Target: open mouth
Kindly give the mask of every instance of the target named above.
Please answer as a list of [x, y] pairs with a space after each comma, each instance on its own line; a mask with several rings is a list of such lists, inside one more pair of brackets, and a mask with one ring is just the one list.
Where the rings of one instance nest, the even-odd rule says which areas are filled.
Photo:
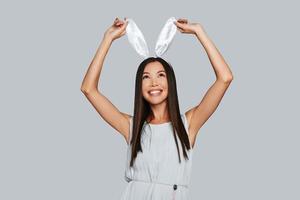
[[152, 90], [148, 92], [151, 96], [159, 96], [161, 94], [163, 90]]

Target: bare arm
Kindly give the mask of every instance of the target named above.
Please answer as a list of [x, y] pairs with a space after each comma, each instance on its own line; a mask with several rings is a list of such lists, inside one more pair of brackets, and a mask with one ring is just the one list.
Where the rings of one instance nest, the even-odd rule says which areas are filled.
[[232, 73], [224, 59], [216, 47], [210, 39], [200, 24], [196, 23], [191, 24], [187, 24], [187, 20], [182, 20], [181, 19], [182, 23], [177, 24], [182, 32], [195, 34], [200, 43], [203, 45], [207, 54], [216, 76], [216, 80], [207, 91], [199, 104], [189, 110], [185, 113], [189, 124], [189, 132], [191, 136], [190, 139], [193, 147], [196, 137], [199, 130], [214, 112], [218, 106], [231, 82], [233, 79]]
[[123, 135], [127, 142], [128, 141], [129, 135], [129, 119], [131, 116], [125, 113], [120, 112], [110, 101], [110, 100], [103, 95], [98, 89], [98, 84], [101, 72], [103, 66], [104, 60], [113, 41], [124, 34], [125, 28], [127, 24], [119, 21], [115, 21], [114, 25], [109, 28], [105, 33], [100, 45], [97, 50], [95, 55], [91, 62], [91, 63], [86, 73], [81, 85], [81, 90], [86, 97], [92, 105], [104, 120], [108, 123], [116, 130]]

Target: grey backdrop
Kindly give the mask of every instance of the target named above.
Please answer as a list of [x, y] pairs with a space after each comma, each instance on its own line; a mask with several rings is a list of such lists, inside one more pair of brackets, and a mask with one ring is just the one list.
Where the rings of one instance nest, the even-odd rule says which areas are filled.
[[[0, 85], [1, 89], [0, 162], [0, 200], [48, 200], [119, 199], [127, 184], [124, 179], [126, 147], [125, 139], [104, 121], [80, 91], [81, 82], [106, 29], [112, 24], [115, 17], [132, 17], [143, 31], [152, 53], [158, 34], [166, 20], [171, 16], [187, 18], [191, 22], [200, 22], [229, 65], [234, 75], [234, 80], [216, 111], [200, 130], [195, 147], [190, 192], [192, 199], [218, 200], [222, 199], [231, 200], [300, 199], [299, 188], [300, 182], [299, 163], [299, 60], [299, 24], [296, 20], [299, 16], [297, 1], [287, 1], [283, 3], [271, 1], [147, 1], [84, 1], [80, 2], [68, 1], [1, 1], [0, 11], [1, 29]], [[215, 79], [213, 70], [203, 47], [194, 36], [182, 34], [178, 31], [170, 48], [163, 57], [173, 65], [176, 74], [181, 113], [198, 103]], [[121, 111], [133, 114], [134, 86], [136, 69], [142, 59], [129, 45], [126, 35], [113, 43], [105, 60], [100, 80], [99, 88]]]

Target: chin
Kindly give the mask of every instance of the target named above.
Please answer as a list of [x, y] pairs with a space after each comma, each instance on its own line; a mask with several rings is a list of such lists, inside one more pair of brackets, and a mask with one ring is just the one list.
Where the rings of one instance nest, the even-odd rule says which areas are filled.
[[155, 105], [156, 104], [160, 104], [164, 102], [165, 101], [167, 101], [167, 97], [154, 99], [150, 97], [149, 97], [145, 100], [149, 103]]

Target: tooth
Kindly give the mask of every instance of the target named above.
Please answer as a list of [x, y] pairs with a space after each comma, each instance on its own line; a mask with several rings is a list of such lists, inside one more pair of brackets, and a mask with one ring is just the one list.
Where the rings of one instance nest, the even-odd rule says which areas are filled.
[[151, 91], [148, 93], [152, 94], [156, 94], [162, 92], [159, 90], [153, 90], [155, 91]]

